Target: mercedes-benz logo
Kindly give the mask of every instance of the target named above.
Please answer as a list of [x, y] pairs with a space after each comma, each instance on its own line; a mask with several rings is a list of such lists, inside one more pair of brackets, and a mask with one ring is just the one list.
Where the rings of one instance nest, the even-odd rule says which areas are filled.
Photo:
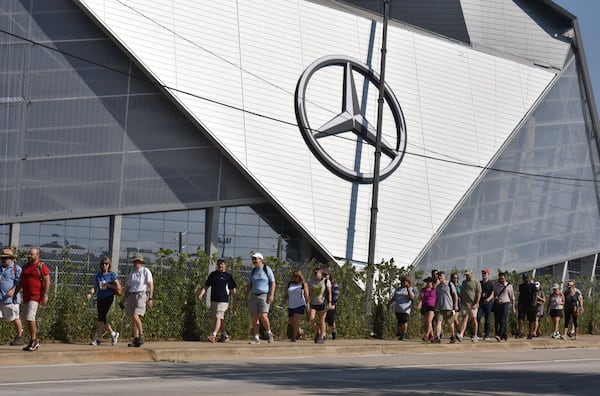
[[[326, 151], [321, 142], [340, 134], [351, 133], [356, 135], [353, 139], [357, 145], [360, 141], [366, 142], [374, 150], [376, 143], [376, 127], [366, 118], [364, 109], [361, 108], [354, 78], [354, 72], [358, 72], [379, 90], [381, 83], [379, 76], [365, 64], [345, 56], [332, 55], [320, 58], [310, 64], [302, 74], [297, 84], [295, 95], [295, 112], [299, 128], [306, 143], [312, 152], [323, 165], [333, 173], [346, 180], [365, 184], [373, 182], [374, 176], [372, 172], [362, 172], [342, 164]], [[307, 114], [307, 89], [309, 81], [317, 71], [330, 67], [342, 67], [343, 71], [342, 94], [341, 105], [342, 111], [318, 128], [311, 128]], [[396, 129], [395, 138], [395, 144], [389, 142], [382, 133], [381, 146], [382, 153], [389, 158], [386, 167], [380, 171], [380, 180], [384, 179], [393, 173], [401, 163], [406, 149], [406, 127], [404, 117], [399, 104], [389, 86], [384, 83], [384, 95], [385, 103], [390, 110], [394, 120]], [[318, 104], [313, 107], [319, 110]], [[347, 158], [345, 163], [350, 163]]]

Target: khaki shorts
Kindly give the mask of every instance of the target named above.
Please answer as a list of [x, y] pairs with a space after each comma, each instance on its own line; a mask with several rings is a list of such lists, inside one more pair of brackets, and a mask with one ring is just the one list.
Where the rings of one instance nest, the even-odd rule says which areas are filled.
[[472, 304], [463, 304], [465, 305], [461, 305], [461, 314], [463, 317], [466, 316], [469, 318], [477, 318], [478, 308], [474, 308]]
[[0, 304], [0, 319], [3, 319], [7, 321], [11, 322], [19, 318], [20, 311], [19, 304], [9, 303], [7, 304]]
[[25, 320], [29, 322], [33, 322], [36, 320], [36, 316], [39, 305], [39, 303], [33, 300], [23, 305], [25, 306], [24, 312]]
[[225, 302], [221, 302], [211, 301], [211, 311], [214, 316], [219, 319], [224, 319], [224, 315], [228, 308], [229, 304], [229, 303]]
[[435, 311], [435, 319], [439, 321], [445, 320], [443, 321], [448, 321], [453, 318], [454, 314], [454, 311], [452, 310], [443, 310], [439, 311]]
[[137, 315], [140, 316], [144, 316], [146, 311], [147, 299], [147, 292], [139, 292], [137, 293], [132, 293], [128, 294], [126, 302], [126, 314], [129, 316]]

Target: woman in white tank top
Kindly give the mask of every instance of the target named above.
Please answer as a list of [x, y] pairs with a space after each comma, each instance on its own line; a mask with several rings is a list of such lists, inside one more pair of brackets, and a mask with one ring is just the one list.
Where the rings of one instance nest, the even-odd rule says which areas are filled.
[[306, 311], [306, 306], [308, 299], [308, 287], [301, 271], [298, 269], [293, 271], [292, 276], [284, 297], [284, 305], [287, 300], [288, 312], [288, 321], [293, 330], [290, 339], [291, 342], [296, 342], [300, 333], [299, 322], [300, 317], [304, 315]]

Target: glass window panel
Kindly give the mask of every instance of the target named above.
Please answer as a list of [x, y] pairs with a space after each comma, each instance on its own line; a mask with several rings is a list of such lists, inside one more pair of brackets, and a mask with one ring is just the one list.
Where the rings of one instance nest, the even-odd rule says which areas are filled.
[[8, 225], [0, 225], [0, 242], [1, 246], [9, 246], [10, 242], [10, 226]]
[[185, 221], [165, 221], [164, 224], [164, 230], [170, 232], [183, 232], [187, 231], [187, 222]]
[[142, 241], [156, 243], [162, 241], [163, 237], [163, 233], [160, 229], [159, 231], [153, 230], [149, 230], [142, 228], [140, 231], [140, 240]]
[[124, 229], [135, 230], [139, 229], [140, 221], [139, 217], [137, 216], [123, 216], [122, 219], [122, 228]]
[[165, 217], [164, 215], [165, 220], [187, 222], [190, 215], [187, 211], [175, 211], [173, 212], [169, 212], [165, 213]]
[[164, 220], [165, 217], [165, 213], [161, 212], [158, 212], [154, 213], [147, 213], [141, 214], [139, 215], [140, 219], [149, 219], [160, 220], [160, 221]]
[[188, 251], [194, 251], [200, 247], [204, 247], [204, 235], [196, 234], [189, 234], [189, 232], [186, 236], [186, 243], [188, 246]]
[[205, 225], [204, 221], [200, 222], [192, 221], [190, 221], [187, 225], [188, 232], [191, 232], [204, 234], [205, 230]]
[[157, 220], [142, 218], [140, 224], [140, 229], [141, 229], [145, 231], [162, 231], [163, 229], [164, 221], [162, 220]]

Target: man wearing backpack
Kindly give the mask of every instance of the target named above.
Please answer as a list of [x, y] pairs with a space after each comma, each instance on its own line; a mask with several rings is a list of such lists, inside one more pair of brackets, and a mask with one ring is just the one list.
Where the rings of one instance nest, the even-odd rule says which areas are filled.
[[29, 251], [27, 264], [22, 269], [21, 277], [14, 294], [18, 294], [19, 290], [23, 290], [24, 315], [26, 319], [31, 341], [22, 349], [25, 351], [33, 351], [38, 350], [39, 344], [37, 337], [37, 331], [36, 316], [39, 305], [46, 306], [48, 303], [48, 296], [50, 285], [50, 273], [46, 264], [40, 261], [40, 248], [34, 247]]
[[273, 342], [273, 335], [271, 331], [268, 315], [270, 305], [273, 301], [276, 284], [274, 275], [271, 269], [263, 263], [264, 258], [261, 253], [256, 252], [252, 256], [252, 263], [254, 267], [251, 273], [249, 281], [247, 296], [249, 303], [248, 307], [251, 317], [253, 336], [249, 344], [260, 344], [259, 329], [261, 322], [267, 333], [269, 343]]
[[16, 337], [9, 344], [13, 346], [23, 345], [22, 334], [22, 323], [19, 317], [20, 294], [16, 293], [17, 285], [21, 276], [22, 270], [13, 260], [18, 257], [14, 254], [12, 249], [7, 248], [3, 250], [0, 256], [0, 260], [2, 265], [0, 279], [0, 318], [8, 322], [13, 322], [16, 332]]

